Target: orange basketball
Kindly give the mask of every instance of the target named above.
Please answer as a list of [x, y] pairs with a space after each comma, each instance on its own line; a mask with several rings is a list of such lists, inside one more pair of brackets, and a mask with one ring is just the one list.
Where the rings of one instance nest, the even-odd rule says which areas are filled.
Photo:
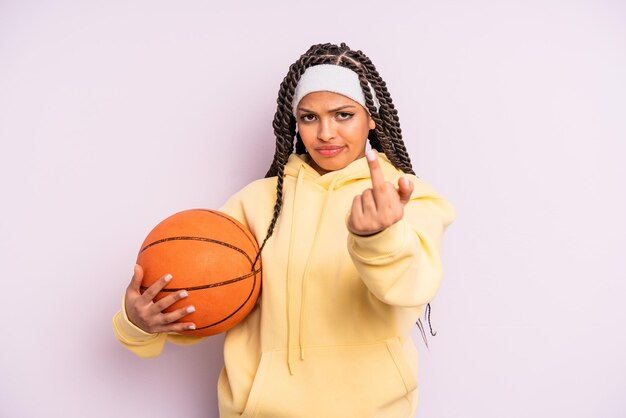
[[193, 209], [177, 213], [162, 221], [148, 234], [139, 251], [137, 263], [143, 267], [144, 275], [141, 288], [142, 292], [165, 274], [170, 273], [174, 277], [157, 296], [155, 301], [173, 292], [187, 290], [189, 296], [176, 302], [163, 312], [169, 312], [193, 304], [196, 311], [182, 318], [182, 322], [195, 322], [196, 329], [179, 332], [186, 335], [207, 336], [224, 332], [238, 323], [252, 310], [258, 298], [261, 286], [261, 259], [252, 268], [259, 249], [256, 239], [240, 222], [221, 212], [203, 209]]

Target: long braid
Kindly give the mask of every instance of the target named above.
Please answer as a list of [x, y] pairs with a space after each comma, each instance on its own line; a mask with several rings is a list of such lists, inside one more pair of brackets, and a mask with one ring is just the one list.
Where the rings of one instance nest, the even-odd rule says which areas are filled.
[[265, 177], [277, 176], [277, 196], [274, 208], [274, 214], [266, 235], [253, 264], [254, 268], [267, 241], [272, 235], [282, 207], [283, 199], [283, 190], [284, 168], [294, 148], [293, 144], [296, 128], [296, 122], [292, 112], [292, 102], [299, 79], [306, 69], [310, 66], [328, 62], [333, 56], [321, 56], [316, 55], [319, 50], [332, 44], [324, 44], [322, 45], [314, 45], [291, 66], [280, 87], [277, 102], [277, 110], [275, 114], [273, 124], [276, 141], [276, 147], [273, 161]]
[[371, 116], [375, 123], [375, 129], [376, 137], [378, 138], [381, 149], [394, 165], [394, 167], [398, 165], [396, 154], [391, 141], [385, 139], [392, 138], [392, 134], [387, 127], [380, 115], [384, 113], [383, 107], [384, 103], [379, 101], [380, 105], [378, 112], [377, 112], [373, 101], [373, 97], [369, 88], [367, 79], [362, 66], [356, 64], [351, 59], [347, 59], [342, 62], [345, 67], [349, 68], [357, 73], [361, 87], [363, 91], [366, 101], [366, 106]]
[[[293, 96], [301, 76], [308, 67], [321, 64], [332, 64], [344, 66], [356, 72], [366, 100], [366, 106], [376, 126], [367, 136], [372, 148], [385, 154], [395, 167], [406, 173], [415, 175], [406, 147], [403, 141], [398, 114], [384, 81], [369, 58], [361, 50], [353, 51], [344, 43], [337, 45], [326, 43], [314, 45], [296, 61], [290, 67], [280, 86], [277, 101], [277, 108], [273, 122], [273, 126], [276, 139], [276, 147], [273, 160], [265, 177], [277, 177], [276, 199], [273, 216], [262, 244], [253, 265], [257, 262], [268, 240], [272, 235], [282, 208], [283, 196], [284, 169], [294, 148], [294, 138], [296, 153], [302, 153], [305, 148], [296, 131], [296, 121], [292, 111]], [[371, 84], [380, 105], [377, 112], [369, 86]], [[423, 332], [420, 319], [417, 323], [428, 348], [428, 343]], [[429, 327], [430, 325], [430, 302], [427, 307]], [[430, 327], [431, 335], [436, 335]]]
[[[403, 141], [399, 120], [398, 113], [393, 104], [391, 96], [384, 82], [372, 62], [361, 50], [356, 51], [350, 51], [350, 58], [357, 62], [365, 69], [364, 73], [367, 77], [375, 92], [377, 98], [380, 104], [379, 112], [379, 116], [382, 121], [387, 141], [381, 141], [388, 143], [393, 150], [393, 155], [385, 153], [392, 163], [404, 172], [415, 175], [407, 150]], [[364, 93], [368, 93], [370, 89], [364, 89]], [[374, 109], [369, 109], [371, 113]]]

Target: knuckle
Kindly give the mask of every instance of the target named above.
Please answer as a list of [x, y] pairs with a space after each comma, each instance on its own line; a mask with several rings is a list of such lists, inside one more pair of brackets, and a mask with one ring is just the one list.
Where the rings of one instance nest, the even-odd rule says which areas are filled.
[[178, 299], [176, 295], [171, 295], [161, 299], [157, 302], [158, 308], [160, 311], [164, 311], [165, 309], [169, 307], [177, 301]]
[[169, 324], [174, 323], [186, 315], [187, 315], [187, 313], [184, 307], [173, 312], [164, 315], [164, 321]]
[[162, 314], [155, 315], [152, 319], [152, 322], [151, 322], [155, 327], [157, 326], [161, 326], [169, 323], [170, 321], [167, 320], [167, 316], [168, 315], [160, 313]]
[[160, 319], [160, 323], [163, 324], [167, 324], [173, 322], [171, 319], [171, 313], [162, 313], [159, 315]]
[[156, 312], [162, 313], [166, 306], [163, 304], [163, 300], [154, 303], [153, 308]]
[[146, 311], [142, 311], [139, 315], [139, 316], [143, 322], [144, 321], [147, 324], [154, 324], [154, 315], [150, 315], [150, 313]]
[[147, 313], [143, 311], [141, 311], [137, 313], [138, 318], [143, 322], [147, 324], [149, 324], [151, 323], [150, 319], [151, 319], [149, 315], [145, 314]]

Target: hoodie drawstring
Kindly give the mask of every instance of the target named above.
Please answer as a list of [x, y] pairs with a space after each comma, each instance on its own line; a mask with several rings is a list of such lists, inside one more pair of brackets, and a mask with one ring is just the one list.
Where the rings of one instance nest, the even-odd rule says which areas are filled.
[[312, 256], [315, 244], [318, 242], [318, 235], [322, 227], [329, 205], [330, 199], [334, 189], [337, 178], [336, 177], [331, 181], [322, 211], [314, 237], [313, 246], [308, 256], [303, 275], [301, 294], [300, 326], [299, 333], [300, 357], [303, 361], [305, 357], [305, 317], [306, 309], [305, 311], [306, 291], [306, 283], [310, 268]]
[[[292, 313], [292, 302], [293, 258], [293, 250], [295, 246], [298, 209], [298, 203], [299, 192], [305, 172], [304, 166], [300, 166], [296, 183], [293, 202], [293, 217], [290, 232], [290, 240], [287, 265], [286, 292], [287, 320], [287, 361], [290, 374], [293, 375], [294, 371], [291, 350], [294, 334], [291, 327], [295, 322], [293, 317], [297, 314]], [[305, 355], [305, 320], [306, 282], [310, 269], [312, 256], [317, 239], [328, 211], [329, 204], [337, 179], [335, 177], [330, 184], [319, 221], [313, 239], [313, 245], [307, 258], [302, 278], [300, 307], [298, 329], [299, 339], [298, 343], [300, 352], [300, 359], [304, 361]]]
[[293, 206], [293, 217], [290, 232], [290, 239], [287, 263], [286, 294], [287, 322], [287, 361], [290, 374], [293, 375], [293, 371], [291, 355], [291, 346], [293, 334], [291, 331], [291, 326], [292, 322], [291, 317], [291, 296], [290, 292], [291, 282], [293, 275], [293, 259], [292, 252], [295, 245], [295, 228], [297, 224], [297, 219], [298, 211], [296, 210], [297, 204], [298, 191], [305, 173], [304, 166], [301, 165], [299, 170], [294, 193]]

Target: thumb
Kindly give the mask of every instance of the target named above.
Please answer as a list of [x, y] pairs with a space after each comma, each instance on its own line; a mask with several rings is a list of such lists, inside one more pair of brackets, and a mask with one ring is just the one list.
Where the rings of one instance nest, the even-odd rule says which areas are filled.
[[143, 276], [143, 270], [142, 268], [139, 264], [135, 264], [134, 269], [134, 273], [130, 283], [129, 288], [136, 291], [140, 294], [140, 287], [142, 282]]
[[399, 187], [398, 192], [400, 201], [404, 206], [410, 200], [413, 189], [413, 183], [404, 177], [401, 177], [398, 181], [398, 185]]

